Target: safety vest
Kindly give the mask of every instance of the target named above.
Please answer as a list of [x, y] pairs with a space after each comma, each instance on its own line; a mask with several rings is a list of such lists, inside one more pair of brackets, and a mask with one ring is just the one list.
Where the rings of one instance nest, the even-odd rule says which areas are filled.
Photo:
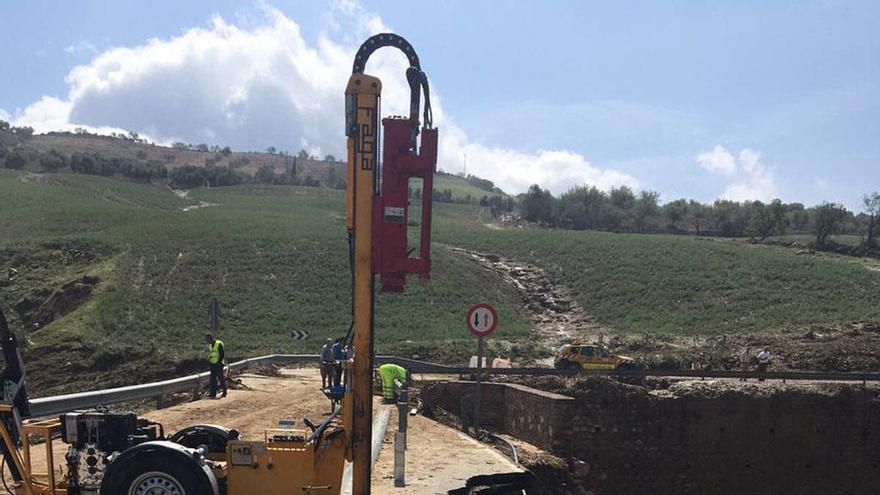
[[223, 346], [223, 342], [219, 339], [215, 339], [214, 343], [209, 345], [209, 359], [211, 364], [216, 364], [220, 362], [220, 347]]
[[398, 365], [391, 363], [387, 363], [379, 366], [379, 373], [382, 384], [384, 398], [389, 399], [394, 399], [394, 381], [397, 380], [405, 384], [406, 382], [406, 369]]

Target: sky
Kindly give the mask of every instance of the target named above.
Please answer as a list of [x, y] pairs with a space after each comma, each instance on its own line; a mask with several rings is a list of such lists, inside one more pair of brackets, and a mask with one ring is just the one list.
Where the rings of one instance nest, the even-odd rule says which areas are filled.
[[[371, 34], [388, 30], [403, 35], [414, 45], [431, 82], [436, 124], [440, 130], [440, 169], [489, 177], [508, 192], [519, 193], [536, 183], [557, 194], [584, 183], [607, 189], [620, 186], [659, 191], [664, 202], [675, 198], [796, 201], [811, 205], [833, 200], [858, 211], [863, 194], [880, 189], [880, 127], [880, 1], [635, 1], [623, 2], [470, 0], [422, 1], [286, 0], [200, 2], [111, 0], [68, 2], [9, 0], [0, 4], [0, 119], [34, 127], [37, 132], [84, 127], [100, 132], [133, 130], [159, 143], [182, 142], [229, 145], [238, 150], [278, 149], [344, 156], [343, 95], [356, 47]], [[383, 113], [406, 114], [405, 58], [390, 48], [375, 53], [366, 70], [383, 79]]]

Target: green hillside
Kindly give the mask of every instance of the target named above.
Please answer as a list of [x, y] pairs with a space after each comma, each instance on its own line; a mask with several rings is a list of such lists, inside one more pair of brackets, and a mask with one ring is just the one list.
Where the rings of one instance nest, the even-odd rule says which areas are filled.
[[620, 333], [649, 333], [681, 336], [794, 329], [863, 320], [880, 321], [880, 266], [866, 265], [861, 261], [843, 257], [803, 256], [792, 250], [730, 241], [686, 236], [622, 234], [541, 229], [492, 230], [464, 224], [460, 218], [444, 218], [435, 240], [486, 252], [501, 253], [543, 267], [551, 279], [574, 290], [581, 305], [604, 325]]
[[[325, 337], [344, 335], [349, 325], [349, 285], [344, 217], [344, 193], [337, 190], [280, 186], [250, 186], [195, 190], [182, 199], [166, 188], [106, 178], [63, 174], [40, 175], [0, 170], [0, 281], [0, 301], [16, 328], [26, 328], [31, 376], [44, 391], [69, 379], [99, 383], [137, 381], [139, 376], [173, 375], [197, 366], [203, 356], [202, 336], [206, 328], [208, 302], [216, 296], [223, 306], [222, 333], [234, 358], [261, 353], [315, 351]], [[498, 305], [504, 325], [497, 335], [503, 340], [523, 340], [530, 326], [518, 313], [515, 294], [486, 273], [442, 247], [435, 248], [435, 275], [428, 286], [412, 282], [405, 295], [381, 295], [377, 304], [377, 343], [379, 351], [419, 354], [431, 349], [433, 359], [462, 359], [474, 342], [463, 327], [463, 314], [474, 301], [491, 300]], [[295, 329], [309, 331], [313, 338], [304, 342], [291, 341], [288, 334]], [[111, 377], [98, 371], [110, 367], [118, 370]], [[200, 203], [217, 205], [183, 211]]]
[[[29, 372], [37, 395], [63, 389], [135, 382], [198, 369], [204, 357], [203, 341], [209, 300], [216, 296], [223, 306], [222, 333], [234, 358], [264, 353], [315, 351], [326, 336], [340, 336], [348, 329], [349, 289], [343, 191], [323, 188], [254, 185], [192, 190], [183, 198], [166, 187], [93, 176], [0, 171], [0, 302], [16, 329], [24, 329]], [[880, 323], [880, 267], [854, 258], [801, 254], [791, 249], [693, 237], [579, 232], [548, 229], [491, 227], [490, 209], [468, 204], [435, 204], [433, 279], [427, 286], [413, 280], [404, 295], [381, 295], [377, 303], [377, 350], [457, 363], [470, 353], [474, 342], [463, 327], [463, 312], [475, 301], [490, 301], [499, 308], [502, 326], [491, 341], [494, 346], [515, 345], [514, 356], [531, 354], [535, 346], [518, 294], [474, 262], [452, 252], [452, 246], [500, 254], [542, 267], [553, 282], [571, 289], [583, 308], [610, 332], [624, 336], [648, 333], [679, 339], [722, 334], [775, 335], [789, 331], [834, 329], [856, 322]], [[301, 343], [288, 336], [294, 329], [310, 331], [312, 338]], [[861, 354], [876, 358], [867, 341], [857, 341]]]
[[463, 177], [444, 174], [435, 176], [433, 186], [434, 191], [450, 191], [453, 202], [478, 202], [481, 198], [506, 197], [504, 193], [497, 190], [493, 191], [487, 191], [476, 186]]

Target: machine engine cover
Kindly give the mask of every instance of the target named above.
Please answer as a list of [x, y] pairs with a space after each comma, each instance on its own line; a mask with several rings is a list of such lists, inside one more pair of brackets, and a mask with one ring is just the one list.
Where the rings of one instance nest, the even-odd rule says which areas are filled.
[[129, 445], [129, 435], [135, 435], [138, 431], [138, 424], [137, 415], [132, 412], [89, 412], [79, 413], [75, 412], [61, 415], [62, 438], [65, 442], [79, 449], [88, 444], [93, 444], [100, 450], [110, 453], [123, 450]]
[[107, 472], [109, 461], [112, 454], [124, 451], [135, 445], [157, 439], [160, 435], [157, 431], [158, 425], [139, 418], [132, 412], [74, 412], [61, 415], [61, 436], [63, 441], [70, 445], [66, 458], [68, 466], [68, 495], [91, 495], [97, 493]]

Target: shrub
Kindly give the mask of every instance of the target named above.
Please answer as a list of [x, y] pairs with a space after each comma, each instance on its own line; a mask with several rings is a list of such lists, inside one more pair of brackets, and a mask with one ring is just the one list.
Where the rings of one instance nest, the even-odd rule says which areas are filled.
[[5, 168], [16, 170], [19, 170], [24, 168], [27, 162], [26, 157], [21, 153], [17, 151], [13, 151], [5, 157], [4, 164]]
[[53, 149], [48, 153], [42, 155], [39, 160], [43, 171], [51, 173], [58, 171], [58, 170], [67, 166], [67, 160], [65, 156]]

